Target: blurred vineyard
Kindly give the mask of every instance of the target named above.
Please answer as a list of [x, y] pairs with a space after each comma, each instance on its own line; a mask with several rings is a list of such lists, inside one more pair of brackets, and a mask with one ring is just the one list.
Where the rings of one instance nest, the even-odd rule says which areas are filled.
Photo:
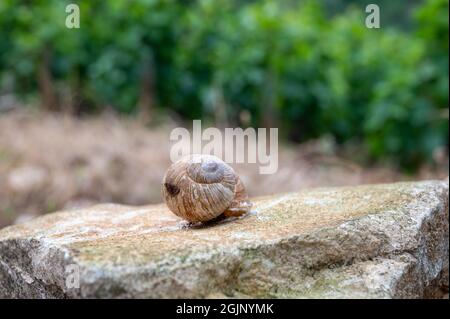
[[[0, 8], [0, 108], [13, 98], [23, 105], [39, 105], [46, 110], [82, 115], [111, 109], [156, 123], [161, 113], [183, 120], [200, 118], [220, 126], [279, 127], [281, 136], [287, 141], [298, 143], [321, 137], [330, 138], [344, 149], [358, 149], [354, 156], [364, 163], [387, 161], [403, 169], [410, 170], [431, 161], [436, 150], [448, 147], [448, 0], [402, 1], [402, 8], [387, 1], [380, 1], [382, 29], [368, 29], [364, 26], [366, 1], [275, 1], [199, 0], [69, 1], [53, 0], [31, 1], [1, 0]], [[81, 29], [65, 28], [65, 6], [72, 2], [80, 4]]]

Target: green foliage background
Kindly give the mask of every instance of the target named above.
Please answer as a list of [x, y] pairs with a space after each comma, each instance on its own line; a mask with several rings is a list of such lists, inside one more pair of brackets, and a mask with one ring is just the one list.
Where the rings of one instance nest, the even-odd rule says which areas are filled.
[[[365, 24], [365, 1], [353, 1], [354, 5], [344, 5], [340, 1], [334, 2], [336, 13], [327, 11], [329, 1], [223, 0], [198, 0], [70, 1], [52, 0], [26, 1], [2, 0], [0, 4], [0, 79], [4, 90], [10, 90], [25, 100], [33, 100], [39, 96], [38, 69], [43, 50], [51, 51], [51, 73], [59, 93], [76, 88], [81, 112], [88, 112], [109, 106], [128, 114], [137, 113], [144, 61], [152, 61], [156, 107], [158, 111], [170, 110], [187, 119], [199, 118], [223, 121], [230, 125], [277, 126], [286, 139], [296, 142], [331, 135], [339, 144], [358, 144], [362, 156], [370, 160], [387, 160], [409, 169], [428, 161], [437, 147], [448, 146], [448, 0], [430, 0], [418, 2], [407, 27], [383, 20], [383, 4], [381, 4], [381, 29], [366, 29]], [[81, 28], [69, 30], [65, 26], [65, 6], [73, 2], [79, 4], [81, 12]], [[243, 121], [241, 114], [250, 114], [250, 122]]]

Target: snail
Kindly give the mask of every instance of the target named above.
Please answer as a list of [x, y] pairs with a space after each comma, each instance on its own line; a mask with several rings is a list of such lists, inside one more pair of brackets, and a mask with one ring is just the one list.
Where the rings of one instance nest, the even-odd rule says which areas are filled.
[[216, 218], [222, 215], [226, 217], [235, 216], [240, 216], [250, 211], [252, 204], [249, 200], [244, 185], [239, 177], [230, 166], [215, 156], [209, 155], [200, 155], [197, 154], [184, 157], [170, 166], [163, 179], [162, 186], [162, 191], [163, 197], [169, 209], [178, 216], [190, 222], [206, 222]]

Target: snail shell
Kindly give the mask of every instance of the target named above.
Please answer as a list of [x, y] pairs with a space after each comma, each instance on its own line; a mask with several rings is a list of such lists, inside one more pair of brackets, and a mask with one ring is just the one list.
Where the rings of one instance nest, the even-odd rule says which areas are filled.
[[239, 216], [249, 211], [252, 205], [249, 201], [243, 183], [230, 166], [215, 156], [209, 155], [189, 155], [174, 163], [168, 170], [163, 178], [162, 192], [164, 200], [171, 211], [180, 217], [191, 222], [204, 222], [215, 218], [222, 214], [226, 216]]

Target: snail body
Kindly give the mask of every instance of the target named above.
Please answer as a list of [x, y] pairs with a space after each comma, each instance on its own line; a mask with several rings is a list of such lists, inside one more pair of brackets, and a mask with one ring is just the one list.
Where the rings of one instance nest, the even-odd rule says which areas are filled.
[[249, 211], [252, 205], [249, 200], [243, 184], [241, 180], [230, 166], [215, 156], [209, 155], [199, 155], [195, 154], [184, 157], [172, 165], [167, 171], [163, 179], [162, 192], [164, 200], [171, 211], [178, 216], [190, 222], [205, 222], [213, 219], [223, 214], [226, 216], [239, 216]]

